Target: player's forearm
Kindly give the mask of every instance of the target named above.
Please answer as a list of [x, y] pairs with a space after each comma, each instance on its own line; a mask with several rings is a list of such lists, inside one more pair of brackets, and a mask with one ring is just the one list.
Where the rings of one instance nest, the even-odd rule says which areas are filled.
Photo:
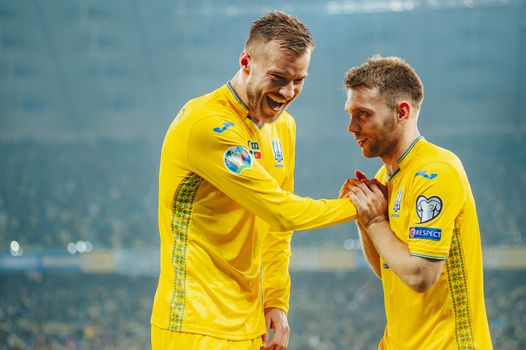
[[378, 253], [389, 266], [389, 267], [404, 283], [417, 292], [423, 292], [430, 288], [436, 282], [437, 276], [433, 270], [427, 269], [423, 259], [411, 255], [406, 244], [397, 238], [390, 228], [388, 221], [382, 221], [371, 224], [367, 229], [367, 234], [373, 243]]
[[380, 257], [373, 243], [369, 237], [366, 233], [364, 228], [357, 222], [357, 227], [359, 234], [361, 244], [364, 255], [369, 265], [373, 271], [377, 276], [377, 277], [381, 277], [380, 261]]
[[291, 253], [290, 244], [292, 236], [292, 232], [282, 232], [270, 231], [265, 238], [263, 245], [262, 256], [262, 278], [264, 301], [265, 308], [278, 308], [287, 312], [289, 307], [290, 291], [290, 281], [289, 266]]
[[291, 196], [283, 200], [280, 205], [267, 207], [266, 210], [272, 212], [271, 224], [273, 228], [282, 231], [294, 231], [314, 229], [346, 222], [356, 219], [356, 209], [349, 199], [324, 199], [316, 200], [306, 197], [301, 197], [291, 194]]

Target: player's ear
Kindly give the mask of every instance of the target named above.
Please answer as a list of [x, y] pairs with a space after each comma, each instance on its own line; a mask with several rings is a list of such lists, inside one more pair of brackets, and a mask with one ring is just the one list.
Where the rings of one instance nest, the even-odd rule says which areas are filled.
[[399, 103], [397, 107], [397, 117], [399, 121], [406, 120], [408, 119], [411, 111], [411, 107], [410, 103], [406, 101], [403, 101]]
[[239, 61], [240, 65], [240, 69], [247, 74], [250, 72], [250, 64], [249, 66], [250, 60], [250, 55], [244, 50], [240, 55]]

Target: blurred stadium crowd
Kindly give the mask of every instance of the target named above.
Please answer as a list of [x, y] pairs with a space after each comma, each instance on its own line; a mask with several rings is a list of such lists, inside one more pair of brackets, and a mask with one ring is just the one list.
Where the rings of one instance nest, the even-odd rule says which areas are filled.
[[[157, 177], [159, 149], [144, 142], [137, 141], [129, 142], [107, 140], [90, 143], [21, 141], [0, 143], [2, 151], [0, 157], [0, 242], [18, 241], [23, 246], [34, 246], [65, 249], [68, 243], [83, 239], [92, 242], [95, 248], [121, 248], [154, 247], [158, 246], [157, 223]], [[522, 204], [526, 194], [526, 174], [520, 161], [526, 152], [526, 144], [520, 139], [505, 135], [491, 137], [477, 136], [443, 139], [440, 143], [456, 152], [462, 159], [469, 176], [477, 204], [484, 246], [522, 245], [526, 242], [520, 230], [526, 226], [526, 214]], [[307, 168], [316, 165], [313, 161], [297, 165], [297, 186], [301, 194], [324, 193], [335, 195], [339, 184], [337, 178], [333, 181], [320, 181], [320, 170]], [[336, 234], [310, 234], [298, 236], [293, 244], [306, 245], [319, 245], [321, 240], [326, 244], [341, 245], [351, 234], [356, 235], [353, 224], [325, 229]], [[339, 170], [343, 177], [350, 176], [355, 167], [359, 167], [371, 161], [361, 160], [351, 168]], [[309, 157], [322, 158], [319, 154], [308, 154]]]
[[[296, 193], [316, 197], [335, 197], [341, 183], [357, 167], [372, 175], [379, 163], [363, 159], [345, 130], [341, 81], [343, 71], [374, 53], [403, 55], [425, 76], [426, 96], [420, 130], [427, 139], [452, 150], [462, 158], [476, 199], [484, 247], [512, 246], [526, 247], [526, 213], [523, 204], [526, 193], [524, 125], [525, 105], [526, 10], [525, 1], [301, 1], [227, 1], [163, 1], [155, 2], [42, 2], [0, 1], [0, 111], [0, 257], [9, 255], [12, 240], [25, 251], [66, 252], [70, 243], [87, 241], [96, 249], [141, 251], [158, 247], [157, 214], [157, 179], [161, 137], [175, 112], [185, 100], [221, 84], [234, 72], [248, 22], [265, 7], [287, 7], [305, 18], [318, 43], [301, 101], [290, 107], [298, 122], [296, 177]], [[0, 271], [0, 349], [149, 349], [149, 317], [157, 278], [91, 274]], [[290, 349], [350, 350], [375, 349], [385, 322], [380, 284], [367, 270], [339, 272], [293, 272], [290, 317], [292, 332]], [[526, 269], [518, 270], [486, 270], [486, 303], [495, 350], [526, 350]], [[340, 247], [358, 237], [353, 223], [294, 235], [294, 247]], [[399, 12], [402, 3], [416, 9]]]
[[[84, 275], [61, 273], [52, 274], [30, 273], [9, 273], [0, 275], [2, 290], [0, 294], [0, 349], [22, 350], [27, 349], [149, 349], [149, 318], [156, 279], [151, 277], [129, 277], [110, 275]], [[289, 319], [292, 330], [289, 350], [358, 350], [375, 349], [382, 334], [385, 323], [380, 285], [370, 272], [362, 270], [351, 272], [297, 272], [292, 274], [293, 284]], [[486, 272], [486, 303], [495, 348], [501, 350], [526, 349], [526, 335], [523, 328], [526, 323], [526, 288], [524, 271]]]
[[[0, 153], [0, 234], [4, 254], [9, 241], [16, 240], [25, 248], [65, 250], [68, 243], [83, 240], [92, 242], [95, 249], [136, 249], [158, 246], [156, 217], [157, 175], [159, 148], [144, 141], [100, 141], [92, 142], [3, 141], [0, 146], [5, 152]], [[157, 278], [67, 273], [39, 273], [5, 272], [0, 274], [0, 349], [149, 349], [149, 317]], [[385, 322], [380, 284], [367, 270], [342, 272], [293, 272], [290, 320], [293, 332], [290, 349], [352, 350], [374, 349], [381, 336]], [[526, 225], [526, 215], [521, 204], [526, 195], [526, 175], [519, 160], [526, 152], [525, 145], [520, 138], [503, 135], [488, 139], [481, 136], [442, 139], [441, 144], [455, 151], [463, 159], [477, 202], [484, 246], [522, 246], [525, 242], [520, 229]], [[486, 302], [495, 348], [503, 350], [526, 349], [526, 270], [486, 271]], [[309, 247], [315, 245], [341, 246], [344, 240], [357, 235], [351, 223], [327, 229], [321, 234], [314, 232], [296, 235], [292, 245], [298, 247]], [[302, 194], [332, 192], [335, 183], [319, 181], [307, 174], [320, 172], [306, 164], [297, 168], [298, 187]]]

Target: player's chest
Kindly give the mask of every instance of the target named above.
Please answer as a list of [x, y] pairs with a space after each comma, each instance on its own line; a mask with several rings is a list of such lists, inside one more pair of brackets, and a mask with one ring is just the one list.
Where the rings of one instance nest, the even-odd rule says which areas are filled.
[[252, 137], [247, 141], [247, 147], [254, 161], [259, 163], [267, 172], [281, 184], [281, 181], [285, 178], [290, 166], [293, 154], [293, 150], [289, 149], [291, 147], [289, 140], [275, 130], [268, 130]]
[[409, 223], [412, 213], [415, 209], [413, 201], [412, 185], [410, 181], [402, 175], [399, 178], [395, 178], [387, 183], [388, 191], [388, 215], [391, 228], [402, 241], [407, 241], [408, 235], [406, 231], [409, 226]]

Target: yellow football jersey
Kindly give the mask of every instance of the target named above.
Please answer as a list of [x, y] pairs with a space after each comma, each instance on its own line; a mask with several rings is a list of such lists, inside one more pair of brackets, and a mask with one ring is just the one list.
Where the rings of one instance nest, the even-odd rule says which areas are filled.
[[247, 108], [228, 83], [213, 92], [190, 101], [183, 107], [169, 128], [163, 144], [160, 167], [158, 212], [161, 246], [161, 270], [150, 323], [158, 327], [170, 330], [208, 335], [224, 339], [239, 340], [252, 339], [266, 332], [263, 307], [276, 307], [288, 311], [290, 289], [289, 266], [291, 230], [311, 229], [348, 221], [356, 218], [356, 209], [348, 199], [321, 200], [300, 197], [293, 194], [294, 149], [295, 145], [295, 121], [287, 112], [283, 112], [277, 121], [259, 126], [248, 117]]
[[407, 244], [411, 255], [425, 258], [446, 260], [438, 281], [425, 293], [417, 293], [400, 280], [384, 261], [380, 261], [387, 324], [379, 349], [413, 350], [420, 349], [492, 349], [484, 301], [482, 256], [480, 235], [475, 203], [466, 174], [460, 160], [451, 152], [434, 145], [419, 137], [399, 160], [399, 168], [390, 176], [382, 166], [376, 177], [388, 187], [390, 227], [399, 239]]

